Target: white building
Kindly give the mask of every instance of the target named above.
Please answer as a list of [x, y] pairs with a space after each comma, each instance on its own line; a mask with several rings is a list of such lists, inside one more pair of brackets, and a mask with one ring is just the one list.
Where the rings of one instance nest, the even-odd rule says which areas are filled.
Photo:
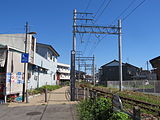
[[70, 81], [70, 65], [61, 63], [57, 63], [57, 80], [58, 84], [62, 82], [69, 81]]
[[35, 64], [30, 64], [28, 68], [28, 70], [30, 74], [30, 76], [28, 80], [28, 89], [32, 89], [35, 88], [40, 87], [47, 84], [48, 85], [56, 85], [56, 80], [55, 75], [56, 77], [57, 63], [57, 58], [59, 55], [54, 48], [50, 45], [40, 43], [36, 43], [36, 49], [35, 60]]
[[[0, 99], [4, 99], [5, 98], [9, 95], [14, 94], [20, 95], [22, 94], [24, 79], [24, 64], [21, 60], [22, 54], [25, 50], [25, 35], [27, 34], [0, 34], [0, 44], [1, 42], [0, 49]], [[25, 88], [28, 89], [40, 87], [47, 84], [48, 85], [55, 85], [56, 81], [55, 77], [57, 68], [57, 58], [59, 55], [52, 46], [44, 44], [36, 43], [36, 39], [33, 34], [28, 34], [27, 37], [27, 41], [26, 52], [29, 53], [29, 61], [26, 65], [26, 71], [27, 71], [25, 84]]]

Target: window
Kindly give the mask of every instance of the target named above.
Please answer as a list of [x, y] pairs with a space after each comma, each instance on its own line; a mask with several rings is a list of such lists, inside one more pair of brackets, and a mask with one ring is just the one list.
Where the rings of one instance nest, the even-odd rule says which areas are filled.
[[55, 58], [56, 57], [52, 56], [52, 61], [55, 62]]
[[48, 57], [51, 61], [52, 60], [52, 56], [48, 51]]

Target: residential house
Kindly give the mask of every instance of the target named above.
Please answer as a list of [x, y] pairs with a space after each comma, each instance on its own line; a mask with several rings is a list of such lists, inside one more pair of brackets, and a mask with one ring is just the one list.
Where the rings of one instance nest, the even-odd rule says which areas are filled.
[[[99, 82], [101, 84], [106, 84], [108, 80], [109, 81], [119, 81], [119, 61], [115, 60], [112, 61], [102, 66], [101, 67], [99, 70], [99, 77], [100, 75]], [[124, 80], [129, 80], [138, 79], [142, 79], [138, 77], [141, 77], [139, 76], [140, 74], [141, 69], [137, 67], [127, 63], [122, 63], [123, 79]]]
[[152, 59], [151, 58], [150, 62], [153, 68], [154, 73], [156, 73], [157, 79], [158, 80], [160, 80], [160, 56], [157, 57]]
[[51, 45], [39, 43], [36, 43], [36, 49], [35, 60], [35, 64], [29, 64], [28, 70], [29, 76], [30, 74], [28, 81], [28, 89], [33, 89], [39, 87], [40, 87], [47, 84], [48, 85], [55, 85], [56, 83], [56, 77], [57, 61], [57, 57], [60, 55], [57, 52]]
[[[21, 97], [23, 88], [24, 82], [25, 82], [25, 87], [27, 89], [31, 89], [39, 87], [48, 84], [48, 85], [52, 85], [56, 84], [55, 73], [56, 75], [57, 63], [57, 58], [59, 55], [52, 46], [44, 44], [40, 44], [40, 43], [36, 44], [36, 39], [32, 33], [28, 33], [27, 36], [26, 47], [26, 51], [29, 55], [29, 60], [27, 64], [26, 65], [26, 70], [27, 72], [26, 77], [26, 81], [25, 81], [24, 80], [24, 63], [21, 62], [22, 55], [25, 51], [25, 44], [26, 34], [0, 34], [0, 44], [1, 42], [0, 49], [0, 99], [4, 99], [6, 102], [7, 96], [8, 96], [13, 94], [18, 96], [20, 95]], [[45, 53], [41, 54], [43, 53], [39, 51], [45, 51]], [[37, 48], [36, 50], [36, 46], [38, 46]]]
[[61, 63], [57, 63], [57, 72], [56, 76], [57, 80], [57, 84], [62, 84], [68, 81], [70, 81], [70, 65]]

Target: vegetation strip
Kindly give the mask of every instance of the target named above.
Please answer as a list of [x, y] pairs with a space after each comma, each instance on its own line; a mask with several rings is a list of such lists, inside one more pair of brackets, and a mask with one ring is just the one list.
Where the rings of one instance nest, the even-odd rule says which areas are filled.
[[112, 106], [112, 102], [110, 98], [107, 98], [101, 97], [99, 98], [98, 98], [94, 100], [90, 98], [91, 99], [87, 99], [80, 102], [77, 107], [78, 113], [79, 115], [79, 119], [82, 120], [131, 120], [131, 118], [126, 113], [118, 111], [113, 111]]
[[39, 94], [40, 92], [40, 94], [45, 92], [43, 91], [46, 89], [49, 91], [53, 91], [53, 90], [61, 88], [61, 86], [57, 85], [46, 85], [32, 90], [30, 90], [28, 91], [29, 95]]
[[[115, 90], [111, 92], [107, 92], [107, 91], [106, 87], [105, 89], [96, 87], [92, 88], [94, 87], [84, 85], [80, 85], [80, 87], [84, 88], [85, 87], [89, 87], [90, 89], [90, 91], [96, 91], [100, 93], [101, 95], [105, 96], [105, 94], [109, 94], [107, 96], [109, 95], [109, 97], [112, 97], [113, 94], [116, 93], [119, 95], [122, 100], [122, 101], [126, 101], [124, 102], [133, 106], [135, 105], [138, 106], [146, 111], [146, 110], [154, 113], [158, 114], [159, 117], [160, 113], [160, 106], [158, 102], [155, 102], [158, 104], [153, 104], [146, 102], [145, 102], [141, 100], [136, 100], [138, 97], [136, 95], [136, 92], [135, 91], [133, 96], [131, 95], [129, 96], [126, 91], [127, 96], [126, 94], [125, 96], [125, 90], [123, 94], [118, 91], [118, 92]], [[134, 96], [135, 96], [135, 99], [131, 98]], [[144, 94], [142, 93], [137, 93], [138, 94]], [[156, 97], [154, 96], [152, 96], [152, 98]], [[155, 99], [151, 100], [153, 101]], [[139, 96], [142, 97], [144, 96]], [[160, 99], [159, 97], [158, 99]]]

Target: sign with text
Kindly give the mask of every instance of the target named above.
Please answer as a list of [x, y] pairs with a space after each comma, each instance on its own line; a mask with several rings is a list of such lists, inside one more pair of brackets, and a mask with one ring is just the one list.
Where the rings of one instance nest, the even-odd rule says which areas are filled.
[[21, 59], [21, 63], [28, 63], [29, 58], [29, 54], [27, 53], [22, 53]]

